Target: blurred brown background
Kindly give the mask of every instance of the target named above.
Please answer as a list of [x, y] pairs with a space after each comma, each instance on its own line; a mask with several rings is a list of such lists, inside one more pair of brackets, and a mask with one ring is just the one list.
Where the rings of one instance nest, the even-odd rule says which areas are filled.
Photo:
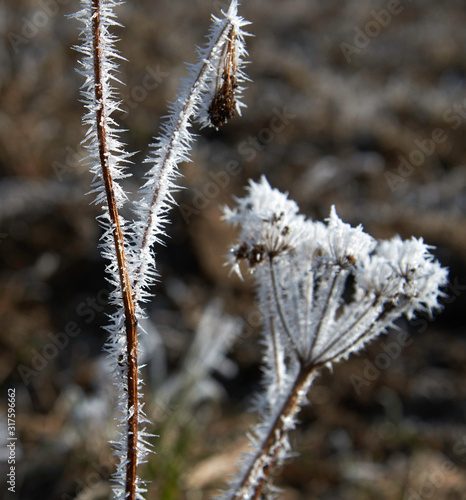
[[[260, 382], [260, 353], [252, 281], [230, 277], [222, 262], [236, 234], [220, 222], [221, 206], [244, 193], [246, 180], [265, 174], [273, 186], [289, 192], [308, 216], [324, 219], [333, 203], [345, 222], [360, 224], [376, 238], [423, 236], [444, 266], [450, 267], [450, 284], [442, 315], [399, 323], [400, 332], [410, 332], [408, 345], [400, 347], [398, 331], [373, 343], [365, 353], [323, 374], [310, 392], [311, 405], [301, 413], [302, 426], [291, 438], [299, 455], [283, 468], [276, 481], [287, 500], [321, 499], [466, 500], [466, 343], [464, 317], [466, 290], [466, 88], [466, 1], [388, 0], [375, 1], [247, 0], [239, 11], [249, 21], [250, 83], [245, 93], [246, 110], [219, 131], [193, 129], [200, 134], [192, 152], [192, 163], [180, 166], [183, 174], [166, 245], [158, 251], [161, 279], [147, 312], [165, 347], [148, 347], [147, 396], [154, 428], [163, 438], [152, 440], [158, 455], [150, 457], [142, 475], [151, 482], [147, 498], [196, 500], [211, 497], [235, 470], [235, 461], [246, 448], [245, 433], [255, 417], [244, 411]], [[51, 500], [108, 498], [113, 457], [107, 441], [113, 437], [111, 386], [102, 356], [107, 307], [104, 264], [98, 250], [99, 229], [94, 217], [99, 213], [86, 194], [92, 179], [78, 159], [83, 156], [80, 93], [83, 78], [76, 73], [78, 24], [67, 16], [79, 8], [73, 0], [24, 1], [4, 0], [0, 6], [0, 283], [1, 487], [6, 477], [6, 413], [8, 388], [16, 389], [16, 494], [0, 491], [7, 498]], [[131, 0], [119, 8], [118, 49], [127, 60], [120, 65], [122, 112], [116, 117], [125, 131], [122, 139], [135, 154], [127, 191], [137, 193], [147, 147], [166, 113], [166, 101], [175, 99], [179, 78], [186, 75], [184, 62], [195, 62], [195, 46], [204, 43], [211, 13], [227, 5], [207, 0]], [[188, 414], [152, 395], [166, 378], [181, 371], [183, 357], [206, 305], [219, 297], [227, 314], [244, 318], [245, 327], [229, 356], [238, 369], [229, 376], [215, 373], [216, 391], [188, 405]], [[76, 328], [80, 334], [59, 336]]]

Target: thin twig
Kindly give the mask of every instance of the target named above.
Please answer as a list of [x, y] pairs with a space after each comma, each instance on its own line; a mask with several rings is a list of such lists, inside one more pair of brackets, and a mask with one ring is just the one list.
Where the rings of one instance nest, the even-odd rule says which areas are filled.
[[136, 488], [137, 445], [138, 437], [138, 383], [137, 360], [137, 321], [133, 302], [130, 282], [127, 270], [127, 262], [124, 247], [124, 242], [109, 163], [110, 152], [108, 147], [105, 102], [103, 93], [101, 31], [102, 30], [100, 13], [101, 9], [100, 0], [93, 0], [93, 26], [95, 93], [95, 99], [97, 104], [96, 119], [100, 163], [102, 171], [114, 242], [118, 265], [119, 276], [125, 313], [127, 374], [128, 401], [127, 406], [128, 418], [127, 422], [128, 428], [126, 490], [126, 499], [135, 500]]

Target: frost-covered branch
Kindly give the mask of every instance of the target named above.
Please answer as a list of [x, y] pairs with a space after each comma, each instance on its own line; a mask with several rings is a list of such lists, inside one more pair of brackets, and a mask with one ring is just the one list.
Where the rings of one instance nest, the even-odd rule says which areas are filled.
[[225, 219], [241, 228], [239, 243], [232, 249], [230, 260], [233, 270], [240, 272], [240, 264], [243, 260], [256, 278], [260, 308], [264, 319], [263, 336], [266, 347], [264, 356], [266, 388], [259, 404], [263, 420], [254, 430], [250, 453], [244, 457], [239, 475], [232, 482], [227, 497], [231, 500], [259, 499], [268, 483], [271, 470], [289, 456], [288, 432], [295, 427], [297, 413], [306, 401], [306, 394], [318, 370], [361, 350], [373, 338], [386, 331], [402, 315], [412, 318], [417, 312], [431, 313], [440, 307], [438, 299], [442, 294], [441, 289], [447, 282], [447, 272], [432, 256], [423, 240], [414, 238], [403, 242], [399, 236], [387, 241], [378, 242], [363, 231], [361, 226], [354, 228], [342, 222], [333, 207], [326, 224], [309, 220], [298, 213], [298, 206], [284, 194], [274, 189], [263, 179], [258, 183], [250, 182], [247, 196], [239, 200], [236, 209], [225, 209]]
[[163, 238], [167, 212], [174, 201], [172, 192], [176, 189], [175, 180], [179, 175], [178, 166], [181, 161], [189, 161], [189, 153], [194, 138], [189, 130], [190, 123], [195, 120], [206, 126], [213, 126], [217, 128], [225, 123], [236, 110], [239, 114], [243, 105], [240, 99], [246, 77], [242, 71], [243, 61], [247, 53], [245, 47], [243, 26], [250, 24], [237, 15], [237, 0], [233, 0], [223, 19], [214, 17], [207, 46], [198, 50], [199, 63], [189, 66], [189, 76], [185, 81], [175, 101], [170, 107], [170, 113], [162, 128], [162, 133], [151, 146], [152, 152], [144, 162], [152, 165], [146, 175], [146, 182], [141, 190], [141, 198], [135, 207], [139, 219], [134, 226], [134, 236], [135, 242], [134, 263], [135, 272], [134, 291], [136, 302], [147, 300], [148, 288], [156, 279], [155, 260], [152, 246]]

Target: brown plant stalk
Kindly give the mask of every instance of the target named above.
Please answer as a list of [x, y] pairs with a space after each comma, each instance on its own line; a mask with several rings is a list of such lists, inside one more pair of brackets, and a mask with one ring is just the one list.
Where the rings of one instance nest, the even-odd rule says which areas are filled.
[[[278, 455], [287, 437], [289, 430], [285, 424], [298, 413], [301, 407], [303, 395], [307, 392], [317, 370], [321, 368], [322, 364], [300, 364], [300, 370], [278, 415], [269, 430], [259, 450], [253, 458], [242, 479], [236, 488], [234, 493], [228, 500], [259, 500], [273, 470]], [[258, 474], [259, 469], [262, 469], [261, 478], [254, 487], [253, 496], [247, 496], [254, 481]]]
[[119, 276], [125, 315], [127, 378], [127, 387], [128, 401], [127, 406], [128, 418], [127, 422], [128, 428], [126, 481], [126, 499], [135, 500], [136, 488], [137, 446], [138, 436], [138, 405], [137, 320], [132, 295], [131, 285], [127, 269], [127, 261], [124, 248], [124, 242], [109, 163], [109, 151], [106, 132], [107, 128], [102, 85], [102, 58], [101, 35], [100, 0], [93, 0], [93, 38], [94, 62], [96, 113], [96, 121], [100, 163], [102, 170], [107, 202], [113, 231], [113, 237], [117, 259]]

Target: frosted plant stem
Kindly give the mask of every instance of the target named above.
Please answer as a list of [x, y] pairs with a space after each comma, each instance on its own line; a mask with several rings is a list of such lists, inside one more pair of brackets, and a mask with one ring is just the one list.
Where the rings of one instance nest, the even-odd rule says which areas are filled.
[[[201, 91], [202, 83], [212, 64], [213, 55], [224, 42], [231, 29], [231, 24], [226, 20], [224, 28], [220, 32], [218, 39], [213, 42], [208, 55], [205, 59], [194, 81], [173, 127], [170, 131], [170, 138], [166, 149], [160, 163], [160, 171], [159, 178], [169, 177], [170, 170], [176, 162], [183, 132], [188, 126], [191, 117], [195, 110], [195, 105]], [[164, 201], [160, 199], [166, 195], [160, 188], [161, 182], [154, 184], [154, 189], [151, 200], [150, 205], [147, 210], [147, 216], [144, 226], [144, 231], [138, 251], [139, 256], [142, 257], [145, 251], [151, 244], [151, 240], [149, 236], [154, 218], [157, 214], [153, 207], [161, 206]], [[135, 275], [134, 289], [136, 290], [141, 279], [142, 266], [138, 265]]]
[[107, 139], [107, 126], [106, 117], [108, 112], [105, 108], [105, 101], [103, 93], [101, 31], [101, 7], [100, 0], [93, 0], [93, 17], [92, 21], [93, 33], [94, 67], [95, 83], [96, 120], [99, 156], [105, 188], [107, 203], [111, 221], [113, 238], [117, 259], [125, 316], [126, 342], [127, 380], [128, 401], [127, 408], [128, 416], [127, 423], [128, 429], [126, 483], [126, 499], [134, 500], [136, 493], [136, 474], [138, 430], [138, 388], [137, 353], [137, 323], [124, 247], [124, 243], [114, 190], [113, 181], [110, 171], [109, 160], [110, 154]]
[[278, 342], [278, 333], [275, 327], [274, 317], [269, 317], [270, 330], [272, 337], [273, 359], [274, 361], [275, 371], [277, 382], [277, 387], [282, 389], [284, 381], [284, 376], [283, 369], [280, 362], [280, 358]]
[[289, 424], [300, 410], [304, 398], [307, 393], [316, 372], [322, 365], [307, 365], [301, 364], [301, 368], [295, 380], [290, 388], [289, 393], [268, 430], [262, 442], [258, 447], [258, 451], [254, 454], [241, 479], [228, 500], [260, 500], [262, 492], [275, 465], [277, 457], [286, 442], [288, 434], [290, 429]]
[[293, 346], [299, 358], [301, 359], [300, 351], [296, 344], [295, 339], [290, 330], [286, 318], [285, 314], [283, 310], [281, 301], [280, 297], [278, 293], [278, 289], [276, 275], [274, 268], [274, 262], [273, 257], [269, 257], [269, 266], [271, 271], [271, 275], [273, 286], [274, 297], [277, 308], [282, 325], [286, 332], [291, 345]]
[[[372, 311], [376, 308], [379, 302], [380, 297], [377, 297], [371, 305], [353, 322], [351, 326], [346, 329], [343, 333], [336, 336], [326, 347], [319, 355], [316, 361], [320, 360], [344, 337], [342, 336], [349, 334], [357, 325], [362, 320]], [[358, 341], [364, 338], [368, 334], [373, 330], [370, 328], [361, 334], [356, 340]], [[380, 314], [374, 321], [375, 322], [381, 320], [386, 313], [385, 309]], [[356, 341], [353, 341], [354, 344]]]
[[314, 349], [318, 341], [321, 329], [325, 319], [326, 319], [328, 309], [329, 309], [331, 301], [330, 300], [334, 294], [335, 288], [339, 275], [338, 273], [333, 276], [332, 284], [329, 290], [325, 304], [324, 310], [322, 311], [315, 335], [314, 335], [310, 349], [309, 357], [307, 358], [312, 359]]

